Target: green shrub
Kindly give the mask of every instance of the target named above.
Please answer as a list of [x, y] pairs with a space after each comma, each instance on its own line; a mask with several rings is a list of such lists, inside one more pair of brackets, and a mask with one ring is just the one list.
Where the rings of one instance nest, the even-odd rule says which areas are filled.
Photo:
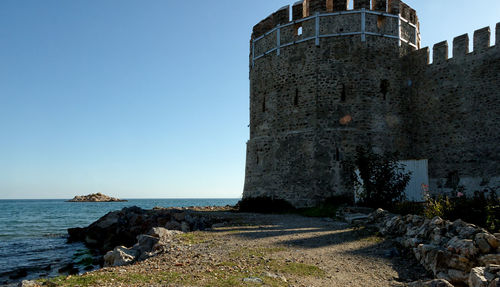
[[452, 204], [449, 198], [445, 196], [440, 196], [435, 199], [431, 198], [427, 199], [426, 205], [424, 211], [424, 215], [428, 218], [433, 218], [437, 216], [447, 219], [448, 216], [453, 208]]
[[496, 191], [492, 189], [481, 191], [483, 192], [476, 191], [472, 197], [467, 197], [462, 189], [459, 193], [461, 195], [452, 197], [446, 196], [440, 196], [434, 199], [430, 198], [427, 202], [425, 207], [424, 214], [426, 217], [431, 218], [439, 216], [445, 219], [453, 221], [461, 218], [463, 221], [477, 225], [487, 229], [492, 232], [498, 232], [500, 229], [500, 203]]
[[[362, 187], [362, 192], [358, 194], [359, 204], [367, 207], [392, 209], [395, 204], [405, 201], [405, 189], [411, 177], [409, 173], [404, 171], [403, 165], [399, 163], [395, 154], [378, 155], [373, 152], [370, 146], [366, 147], [358, 146], [356, 150], [356, 155], [354, 160], [346, 164], [346, 167], [351, 170], [352, 178], [355, 186]], [[358, 169], [361, 180], [354, 174], [354, 169]]]

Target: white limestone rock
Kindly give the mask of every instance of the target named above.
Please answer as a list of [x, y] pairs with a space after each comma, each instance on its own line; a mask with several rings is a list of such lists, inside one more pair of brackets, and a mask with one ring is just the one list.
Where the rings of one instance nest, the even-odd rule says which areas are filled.
[[127, 248], [123, 246], [119, 246], [114, 248], [114, 250], [108, 252], [104, 257], [104, 266], [106, 267], [117, 266], [122, 266], [130, 264], [135, 260], [136, 256], [137, 255], [135, 250], [132, 250]]

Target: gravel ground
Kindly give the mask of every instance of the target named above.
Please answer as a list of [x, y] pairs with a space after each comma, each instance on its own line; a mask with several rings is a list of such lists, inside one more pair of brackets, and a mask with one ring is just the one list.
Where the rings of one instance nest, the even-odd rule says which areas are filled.
[[80, 276], [61, 278], [45, 283], [45, 285], [70, 286], [258, 286], [404, 286], [409, 282], [430, 277], [410, 255], [400, 253], [390, 240], [385, 240], [375, 235], [374, 231], [363, 227], [354, 228], [345, 223], [325, 218], [309, 218], [296, 215], [266, 215], [221, 213], [228, 218], [227, 222], [209, 231], [186, 233], [176, 238], [166, 253], [130, 266], [106, 268]]

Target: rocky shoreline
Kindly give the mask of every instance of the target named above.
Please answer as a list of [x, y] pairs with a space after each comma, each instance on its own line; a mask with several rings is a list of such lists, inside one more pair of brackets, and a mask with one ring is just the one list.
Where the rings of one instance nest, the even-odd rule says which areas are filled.
[[94, 193], [96, 194], [92, 194], [81, 196], [76, 196], [72, 199], [67, 201], [68, 202], [127, 202], [127, 200], [124, 200], [108, 196], [101, 193]]
[[[156, 208], [149, 210], [133, 207], [111, 212], [87, 227], [69, 229], [70, 240], [83, 242], [88, 246], [99, 250], [102, 255], [100, 265], [105, 268], [78, 276], [44, 281], [51, 286], [72, 286], [82, 280], [94, 283], [83, 286], [124, 286], [135, 280], [133, 286], [217, 286], [221, 285], [236, 286], [250, 284], [280, 286], [407, 286], [415, 287], [438, 286], [463, 286], [486, 287], [497, 286], [500, 268], [492, 262], [476, 267], [475, 263], [485, 259], [480, 257], [498, 247], [496, 239], [482, 229], [459, 221], [452, 223], [435, 218], [430, 220], [414, 216], [397, 216], [378, 210], [374, 212], [352, 208], [343, 209], [338, 215], [345, 220], [340, 222], [330, 218], [310, 218], [292, 214], [268, 215], [245, 213], [235, 213], [231, 206], [220, 208]], [[458, 267], [465, 267], [461, 274]], [[386, 237], [377, 237], [378, 232]], [[439, 247], [439, 241], [446, 247]], [[498, 258], [498, 250], [493, 255]]]
[[459, 219], [452, 222], [438, 217], [431, 219], [416, 215], [411, 215], [402, 216], [379, 209], [369, 215], [348, 213], [346, 217], [353, 223], [375, 226], [383, 236], [393, 239], [398, 244], [413, 254], [420, 264], [433, 274], [437, 279], [431, 282], [416, 282], [411, 287], [441, 286], [500, 287], [500, 233], [492, 234], [486, 230], [475, 225], [467, 223]]
[[[311, 218], [293, 214], [283, 214], [273, 215], [231, 212], [232, 208], [183, 209], [177, 208], [145, 210], [134, 207], [111, 212], [86, 228], [70, 229], [71, 240], [82, 240], [91, 247], [107, 246], [111, 249], [100, 248], [104, 257], [102, 269], [76, 276], [38, 281], [38, 285], [57, 286], [245, 286], [252, 285], [283, 286], [408, 286], [404, 283], [427, 277], [428, 273], [414, 260], [410, 262], [393, 247], [391, 242], [378, 237], [369, 229], [353, 228], [346, 223], [327, 218]], [[124, 240], [108, 235], [117, 232]], [[178, 229], [171, 231], [165, 227]]]

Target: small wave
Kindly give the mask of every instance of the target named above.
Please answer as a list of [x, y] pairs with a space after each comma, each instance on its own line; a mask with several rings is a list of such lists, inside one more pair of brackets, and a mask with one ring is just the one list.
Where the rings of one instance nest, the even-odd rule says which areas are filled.
[[42, 237], [49, 238], [67, 238], [68, 236], [67, 234], [61, 233], [50, 233], [46, 234], [43, 234]]

